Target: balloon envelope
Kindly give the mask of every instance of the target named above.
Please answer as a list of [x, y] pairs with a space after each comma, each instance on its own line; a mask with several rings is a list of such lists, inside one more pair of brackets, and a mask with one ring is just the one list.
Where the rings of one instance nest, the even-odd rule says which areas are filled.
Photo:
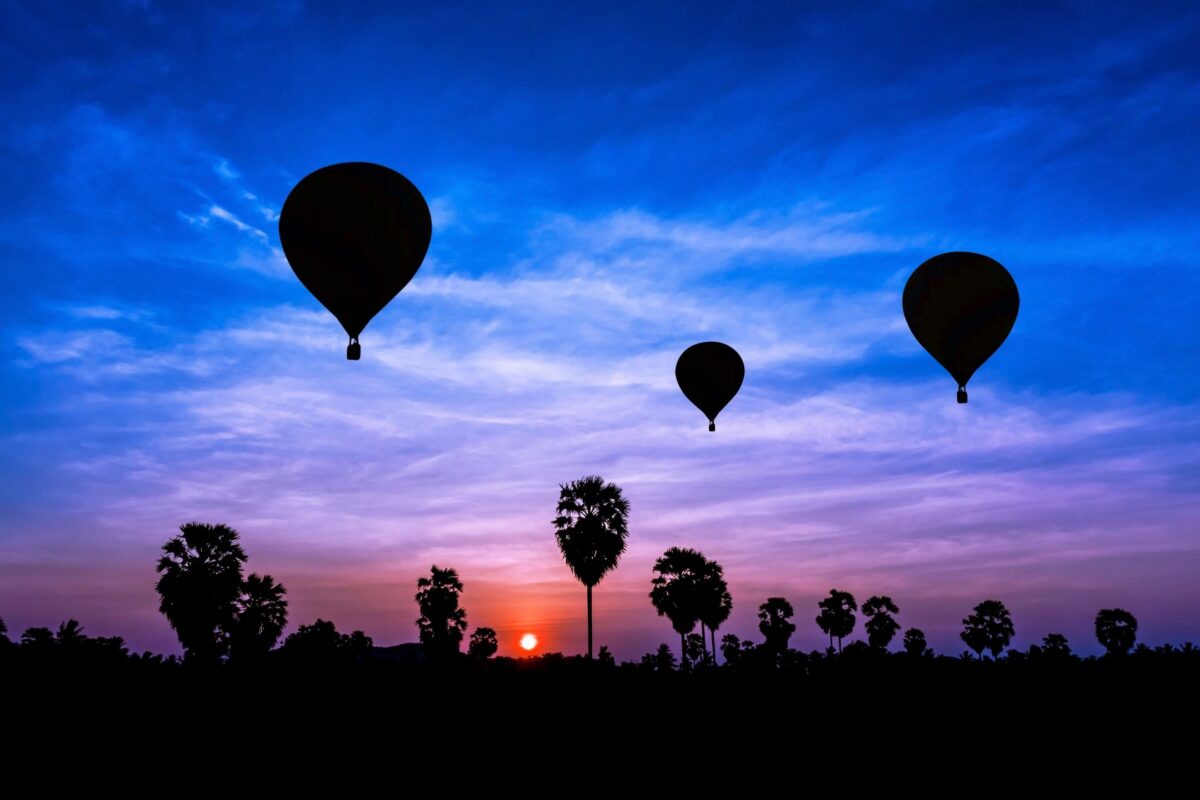
[[710, 431], [715, 431], [715, 418], [737, 393], [744, 379], [744, 363], [738, 353], [731, 347], [723, 343], [710, 341], [696, 344], [686, 349], [678, 359], [675, 372], [678, 384], [686, 397], [703, 412], [710, 422]]
[[959, 385], [959, 402], [966, 402], [966, 384], [979, 367], [1000, 347], [1013, 327], [1019, 309], [1019, 296], [1015, 282], [1007, 270], [993, 259], [976, 253], [950, 252], [933, 257], [919, 266], [909, 278], [903, 294], [903, 308], [906, 320], [915, 338], [951, 375]]
[[281, 210], [279, 223], [280, 241], [286, 257], [302, 284], [337, 318], [353, 341], [347, 357], [357, 357], [357, 338], [371, 319], [407, 285], [423, 261], [430, 242], [432, 226], [429, 209], [419, 190], [402, 175], [384, 166], [360, 161], [325, 166], [304, 177], [290, 192]]

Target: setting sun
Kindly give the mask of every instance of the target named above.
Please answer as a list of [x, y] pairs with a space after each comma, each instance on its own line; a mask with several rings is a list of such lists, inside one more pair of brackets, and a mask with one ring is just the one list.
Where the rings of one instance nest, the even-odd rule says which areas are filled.
[[537, 637], [531, 633], [525, 633], [519, 641], [519, 644], [522, 649], [529, 651], [535, 648], [538, 643]]

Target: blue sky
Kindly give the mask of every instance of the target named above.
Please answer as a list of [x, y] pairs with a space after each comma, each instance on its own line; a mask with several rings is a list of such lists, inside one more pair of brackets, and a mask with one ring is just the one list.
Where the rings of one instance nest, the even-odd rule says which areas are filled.
[[[558, 483], [597, 471], [624, 486], [634, 506], [629, 554], [599, 590], [600, 640], [629, 658], [672, 636], [644, 599], [652, 558], [670, 545], [696, 546], [725, 563], [735, 591], [731, 631], [754, 636], [754, 608], [769, 594], [787, 595], [799, 609], [798, 646], [819, 646], [810, 606], [831, 586], [891, 594], [938, 647], [955, 653], [957, 621], [986, 594], [1008, 602], [1024, 645], [1056, 629], [1087, 648], [1095, 608], [1124, 604], [1151, 641], [1196, 639], [1197, 593], [1197, 277], [1200, 12], [1188, 5], [888, 3], [869, 7], [721, 4], [374, 7], [291, 3], [195, 8], [133, 3], [0, 4], [0, 335], [4, 448], [0, 460], [0, 613], [13, 629], [75, 615], [98, 633], [122, 633], [138, 647], [173, 646], [150, 589], [156, 549], [186, 519], [226, 521], [243, 531], [252, 565], [289, 585], [296, 624], [320, 615], [388, 642], [413, 639], [412, 581], [434, 561], [459, 567], [472, 620], [510, 634], [531, 626], [558, 649], [578, 649], [580, 593], [555, 552], [549, 525]], [[345, 363], [343, 332], [296, 281], [278, 249], [276, 214], [292, 185], [314, 168], [345, 160], [377, 161], [405, 173], [430, 201], [435, 228], [428, 258], [413, 282], [366, 330], [362, 363]], [[986, 253], [1009, 267], [1022, 291], [1021, 315], [1006, 345], [973, 379], [970, 405], [956, 407], [952, 382], [909, 336], [898, 303], [905, 277], [927, 257], [957, 248]], [[691, 342], [726, 340], [747, 359], [747, 383], [711, 437], [673, 384], [673, 359]]]

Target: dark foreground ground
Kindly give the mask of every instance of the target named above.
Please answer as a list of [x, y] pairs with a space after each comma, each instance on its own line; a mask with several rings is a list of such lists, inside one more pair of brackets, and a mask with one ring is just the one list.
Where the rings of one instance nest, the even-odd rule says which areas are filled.
[[279, 659], [252, 668], [199, 669], [133, 658], [102, 663], [56, 659], [1, 659], [3, 748], [0, 770], [16, 796], [123, 796], [365, 796], [521, 794], [730, 797], [889, 794], [900, 796], [1156, 796], [1171, 782], [1184, 797], [1200, 788], [1197, 713], [1200, 708], [1200, 657], [1176, 654], [1112, 659], [976, 662], [947, 658], [867, 655], [814, 660], [782, 670], [725, 667], [682, 673], [554, 658], [408, 666], [365, 660], [299, 664]]

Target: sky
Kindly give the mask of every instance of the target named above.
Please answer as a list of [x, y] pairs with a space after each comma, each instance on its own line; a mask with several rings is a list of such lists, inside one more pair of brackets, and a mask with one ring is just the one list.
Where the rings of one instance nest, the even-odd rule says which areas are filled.
[[[1060, 631], [1078, 652], [1097, 653], [1091, 622], [1100, 607], [1131, 610], [1147, 644], [1200, 640], [1200, 317], [1197, 313], [1200, 162], [1200, 9], [1185, 3], [846, 3], [174, 4], [0, 2], [0, 607], [11, 633], [76, 617], [91, 635], [122, 635], [134, 650], [179, 651], [153, 590], [159, 548], [187, 521], [224, 522], [240, 531], [250, 571], [271, 574], [288, 588], [291, 629], [320, 617], [388, 644], [416, 640], [415, 580], [434, 564], [459, 570], [470, 627], [493, 626], [507, 655], [523, 632], [535, 632], [543, 650], [585, 650], [585, 593], [561, 561], [552, 524], [560, 484], [594, 473], [620, 485], [631, 506], [627, 552], [595, 591], [596, 641], [626, 660], [677, 638], [647, 600], [654, 559], [670, 546], [695, 547], [724, 565], [735, 605], [724, 632], [758, 640], [756, 607], [771, 595], [796, 607], [794, 647], [823, 648], [815, 602], [831, 588], [890, 596], [939, 653], [960, 654], [961, 621], [980, 600], [998, 598], [1012, 611], [1019, 648]], [[340, 161], [377, 161], [405, 174], [430, 203], [433, 241], [416, 278], [365, 330], [361, 362], [345, 360], [345, 332], [294, 277], [279, 247], [277, 215], [290, 189], [311, 170]], [[1021, 290], [1021, 311], [1008, 341], [972, 378], [968, 405], [954, 403], [955, 383], [908, 333], [899, 299], [908, 275], [927, 258], [952, 249], [985, 253], [1007, 267]], [[732, 344], [746, 361], [746, 381], [712, 433], [673, 381], [678, 353], [704, 339]]]

